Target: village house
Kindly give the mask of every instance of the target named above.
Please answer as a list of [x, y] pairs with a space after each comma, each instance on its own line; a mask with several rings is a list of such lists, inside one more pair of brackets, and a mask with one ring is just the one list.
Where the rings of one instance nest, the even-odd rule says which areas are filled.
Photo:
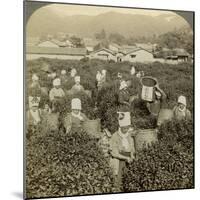
[[62, 47], [66, 47], [73, 48], [74, 46], [72, 42], [68, 40], [64, 41], [60, 41], [55, 39], [53, 39], [44, 41], [38, 43], [37, 46], [42, 47], [53, 47], [57, 48]]
[[170, 49], [166, 48], [162, 48], [162, 51], [158, 52], [153, 56], [155, 56], [157, 61], [170, 64], [176, 64], [184, 62], [192, 62], [192, 58], [191, 56], [185, 49], [181, 48]]
[[85, 57], [87, 53], [87, 50], [84, 48], [61, 48], [49, 47], [31, 46], [27, 46], [26, 53], [26, 58], [27, 60], [31, 60], [43, 57], [47, 58], [51, 58], [75, 60], [79, 60]]
[[90, 53], [88, 57], [91, 59], [96, 59], [107, 60], [105, 61], [111, 60], [116, 61], [116, 59], [115, 52], [114, 52], [110, 50], [105, 48], [102, 48], [100, 49]]
[[43, 41], [37, 44], [38, 47], [46, 47], [59, 48], [59, 46], [57, 42], [52, 40], [45, 40], [47, 41]]
[[98, 50], [91, 53], [90, 53], [88, 57], [91, 59], [111, 60], [112, 60], [116, 62], [121, 62], [125, 61], [134, 62], [152, 62], [156, 61], [152, 53], [144, 49], [135, 47], [134, 46], [134, 50], [132, 46], [132, 48], [128, 49], [122, 51], [122, 49], [117, 52], [112, 51], [109, 49], [103, 48]]
[[175, 48], [175, 49], [168, 51], [168, 55], [166, 56], [165, 57], [166, 62], [172, 64], [176, 64], [184, 62], [188, 62], [190, 59], [190, 55], [185, 49], [179, 48]]
[[123, 45], [119, 48], [118, 52], [120, 52], [126, 54], [131, 51], [135, 50], [137, 47], [134, 45]]
[[174, 49], [174, 50], [177, 57], [178, 62], [185, 62], [189, 61], [190, 54], [184, 49], [178, 48]]
[[118, 52], [121, 47], [122, 46], [117, 45], [119, 44], [114, 43], [110, 43], [108, 48], [112, 51], [114, 52]]
[[154, 62], [155, 60], [154, 55], [150, 52], [144, 49], [135, 47], [135, 48], [129, 51], [124, 52], [120, 52], [116, 55], [117, 57], [117, 61], [119, 62], [123, 61], [136, 62], [145, 62], [143, 63]]
[[136, 47], [138, 47], [146, 50], [150, 52], [153, 52], [155, 50], [156, 46], [156, 44], [152, 45], [154, 44], [148, 43], [135, 43]]
[[71, 48], [75, 47], [74, 46], [73, 44], [70, 40], [66, 40], [65, 42], [65, 46]]
[[94, 51], [95, 46], [97, 46], [99, 42], [97, 40], [90, 38], [83, 38], [83, 42], [85, 47], [89, 53]]
[[124, 61], [124, 57], [126, 54], [122, 52], [118, 52], [117, 54], [116, 52], [116, 61], [119, 62], [123, 62]]

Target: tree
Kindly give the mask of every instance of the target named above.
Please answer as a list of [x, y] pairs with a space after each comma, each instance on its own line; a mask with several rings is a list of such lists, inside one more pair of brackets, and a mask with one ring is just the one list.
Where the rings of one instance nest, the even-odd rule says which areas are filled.
[[70, 40], [74, 46], [78, 48], [79, 47], [83, 47], [84, 46], [81, 38], [74, 36], [73, 35], [70, 39]]
[[106, 40], [103, 40], [97, 44], [94, 48], [94, 50], [98, 50], [102, 48], [108, 48], [109, 46], [109, 41], [105, 39]]
[[193, 54], [193, 34], [190, 28], [188, 27], [180, 29], [179, 30], [175, 29], [174, 31], [163, 34], [159, 36], [158, 40], [158, 44], [163, 47], [166, 47], [170, 49], [178, 48], [182, 48], [186, 50], [188, 53]]
[[106, 39], [106, 33], [104, 29], [102, 29], [101, 32], [95, 34], [95, 38], [98, 40], [102, 40]]
[[174, 32], [170, 32], [160, 35], [159, 40], [159, 44], [164, 47], [166, 47], [170, 49], [173, 49], [178, 47], [180, 42], [180, 41], [177, 34]]
[[122, 35], [118, 33], [111, 33], [109, 36], [109, 41], [115, 43], [119, 44], [119, 45], [128, 43], [126, 42], [126, 38]]

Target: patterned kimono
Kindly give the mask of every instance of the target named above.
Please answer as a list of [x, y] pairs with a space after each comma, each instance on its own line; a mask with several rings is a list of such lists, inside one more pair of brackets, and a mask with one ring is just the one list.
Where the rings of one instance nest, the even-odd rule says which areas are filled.
[[27, 125], [26, 123], [27, 138], [32, 137], [30, 136], [35, 135], [36, 132], [37, 134], [37, 131], [40, 126], [42, 119], [41, 114], [41, 110], [39, 109], [34, 112], [33, 111], [29, 109], [27, 112], [26, 119], [27, 117], [26, 121]]
[[33, 126], [37, 126], [41, 121], [42, 120], [41, 115], [41, 110], [39, 109], [34, 112], [33, 111], [29, 109], [27, 112], [27, 122], [29, 127], [30, 125]]
[[53, 88], [50, 90], [49, 97], [49, 98], [52, 103], [52, 109], [53, 111], [57, 110], [55, 111], [60, 112], [62, 111], [62, 106], [64, 102], [64, 99], [65, 93], [62, 88]]
[[[110, 143], [111, 153], [112, 157], [110, 161], [111, 168], [113, 169], [114, 174], [117, 178], [118, 184], [121, 184], [122, 175], [125, 164], [126, 161], [118, 159], [116, 155], [119, 154], [129, 157], [131, 156], [131, 152], [133, 155], [135, 152], [135, 148], [134, 141], [130, 134], [127, 135], [126, 138], [121, 136], [123, 133], [120, 134], [119, 130], [113, 134], [111, 138]], [[126, 141], [123, 141], [124, 140]]]
[[175, 106], [173, 109], [173, 111], [175, 119], [180, 120], [186, 119], [187, 120], [191, 119], [191, 112], [187, 109], [184, 110], [186, 111], [180, 111], [178, 106]]

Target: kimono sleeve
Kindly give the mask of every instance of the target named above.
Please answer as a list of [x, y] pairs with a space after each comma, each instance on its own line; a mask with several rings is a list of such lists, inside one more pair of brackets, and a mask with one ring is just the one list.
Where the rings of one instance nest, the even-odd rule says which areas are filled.
[[49, 93], [49, 97], [50, 101], [54, 100], [54, 90], [52, 88]]
[[187, 109], [186, 112], [186, 119], [189, 120], [192, 118], [191, 112]]
[[84, 91], [84, 88], [81, 84], [81, 91]]
[[119, 94], [118, 98], [119, 102], [120, 103], [124, 103], [124, 95], [122, 91], [120, 91]]
[[135, 153], [136, 149], [135, 151], [135, 144], [134, 137], [130, 137], [131, 143], [131, 152], [134, 153]]
[[117, 138], [116, 139], [115, 135], [113, 135], [109, 142], [110, 151], [112, 156], [115, 157], [119, 152]]
[[65, 97], [65, 93], [63, 89], [61, 89], [61, 96], [64, 97]]

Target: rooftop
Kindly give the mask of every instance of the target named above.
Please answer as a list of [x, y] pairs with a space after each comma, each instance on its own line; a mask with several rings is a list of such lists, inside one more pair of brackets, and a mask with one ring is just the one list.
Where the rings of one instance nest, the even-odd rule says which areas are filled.
[[31, 54], [49, 54], [66, 55], [86, 55], [87, 51], [85, 48], [62, 48], [46, 47], [30, 46], [28, 46], [26, 50], [26, 53]]

